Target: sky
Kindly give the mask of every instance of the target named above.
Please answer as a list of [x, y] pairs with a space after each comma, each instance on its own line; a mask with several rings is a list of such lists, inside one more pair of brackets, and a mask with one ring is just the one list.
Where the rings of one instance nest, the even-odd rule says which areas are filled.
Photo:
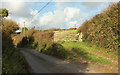
[[[10, 19], [11, 19], [17, 22], [21, 29], [24, 25], [24, 21], [27, 28], [31, 28], [35, 26], [35, 29], [44, 30], [54, 28], [66, 29], [70, 28], [74, 28], [75, 26], [75, 24], [77, 28], [81, 26], [85, 21], [90, 19], [97, 14], [101, 13], [104, 9], [105, 9], [111, 4], [113, 3], [109, 2], [77, 2], [73, 1], [75, 2], [65, 1], [67, 2], [54, 1], [50, 2], [43, 10], [39, 12], [39, 10], [45, 6], [48, 2], [36, 1], [27, 1], [22, 0], [19, 2], [18, 2], [14, 0], [10, 0], [10, 1], [1, 2], [0, 4], [2, 4], [2, 8], [4, 8], [8, 9], [9, 13], [9, 16], [5, 18]], [[47, 0], [49, 1], [51, 0]]]

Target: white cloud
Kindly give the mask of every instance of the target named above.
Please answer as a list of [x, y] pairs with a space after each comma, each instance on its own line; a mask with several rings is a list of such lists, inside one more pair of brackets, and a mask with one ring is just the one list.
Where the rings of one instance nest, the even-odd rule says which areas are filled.
[[[37, 14], [37, 15], [35, 14], [39, 12], [36, 10], [30, 9], [29, 15], [30, 13], [31, 17], [27, 18], [29, 17], [16, 17], [12, 15], [11, 15], [5, 18], [8, 19], [12, 19], [15, 20], [19, 25], [21, 29], [24, 25], [24, 21], [25, 22], [25, 26], [29, 28], [31, 28], [37, 25], [38, 25], [39, 22], [36, 20], [39, 14]], [[34, 16], [35, 15], [37, 16]]]
[[67, 7], [63, 10], [65, 11], [57, 10], [53, 12], [49, 12], [42, 15], [44, 16], [41, 17], [39, 22], [42, 27], [43, 25], [44, 29], [46, 26], [46, 29], [51, 28], [68, 28], [75, 27], [75, 23], [76, 24], [78, 28], [84, 21], [90, 17], [92, 17], [90, 15], [82, 13], [79, 8], [73, 8]]
[[[38, 10], [34, 10], [29, 8], [30, 7], [25, 6], [28, 4], [24, 2], [8, 2], [10, 3], [4, 2], [3, 5], [3, 7], [8, 9], [12, 14], [6, 18], [10, 19], [10, 18], [14, 20], [18, 23], [19, 23], [20, 27], [24, 27], [23, 26], [24, 21], [26, 21], [26, 27], [30, 28], [34, 26], [37, 27], [39, 27], [41, 29], [58, 28], [68, 28], [75, 27], [75, 23], [77, 28], [78, 27], [86, 20], [90, 18], [94, 15], [96, 14], [90, 14], [89, 16], [89, 13], [83, 13], [80, 9], [80, 7], [76, 8], [74, 6], [72, 7], [68, 5], [65, 4], [68, 2], [62, 2], [56, 3], [57, 8], [58, 7], [62, 7], [62, 10], [58, 8], [56, 9], [58, 10], [53, 10], [43, 14], [40, 18], [38, 18], [39, 14], [37, 14], [38, 12]], [[98, 4], [90, 3], [86, 3], [81, 5], [85, 7], [83, 8], [89, 9], [89, 8], [93, 9], [91, 8], [96, 8], [98, 6], [99, 8], [99, 2]], [[70, 5], [72, 5], [71, 3]], [[34, 16], [35, 15], [37, 16]]]
[[95, 9], [101, 5], [103, 3], [101, 2], [83, 2], [81, 3], [83, 7], [89, 10], [91, 9]]
[[[38, 24], [37, 20], [36, 20], [39, 14], [37, 14], [37, 15], [35, 14], [39, 12], [36, 10], [32, 10], [31, 8], [31, 13], [30, 11], [31, 17], [29, 18], [25, 17], [27, 18], [23, 17], [20, 18], [16, 21], [22, 24], [20, 24], [20, 27], [23, 27], [24, 20], [26, 23], [26, 27], [31, 28], [37, 25], [38, 25]], [[37, 16], [34, 16], [35, 15]]]
[[32, 15], [28, 12], [32, 11], [28, 8], [27, 8], [25, 3], [23, 2], [3, 2], [2, 4], [2, 8], [4, 8], [8, 9], [8, 10], [10, 14], [15, 16], [18, 17], [30, 17]]
[[[22, 29], [23, 25], [24, 27], [24, 21], [26, 21], [26, 27], [30, 28], [36, 25], [37, 25], [38, 21], [37, 23], [36, 18], [37, 18], [39, 14], [38, 15], [38, 10], [34, 10], [30, 8], [27, 7], [27, 3], [25, 3], [24, 0], [23, 1], [22, 3], [22, 1], [20, 2], [16, 2], [18, 1], [11, 0], [11, 2], [2, 2], [2, 8], [4, 8], [8, 9], [9, 13], [9, 17], [8, 15], [7, 19], [12, 19], [16, 21]], [[37, 16], [34, 16], [35, 15]]]
[[72, 8], [68, 7], [64, 9], [64, 12], [66, 16], [65, 20], [68, 21], [72, 19], [77, 18], [80, 14], [81, 13], [79, 8]]

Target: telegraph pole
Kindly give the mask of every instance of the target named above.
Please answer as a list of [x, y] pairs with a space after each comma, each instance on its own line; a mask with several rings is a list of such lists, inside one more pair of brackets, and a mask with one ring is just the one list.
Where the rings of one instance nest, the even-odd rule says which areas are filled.
[[25, 20], [24, 22], [24, 38], [25, 36]]
[[75, 25], [75, 31], [76, 29], [76, 23]]
[[2, 14], [0, 12], [0, 17], [2, 21]]
[[0, 13], [1, 23], [3, 20], [2, 13]]
[[0, 27], [2, 24], [2, 14], [0, 14], [0, 18], [1, 22], [0, 23]]

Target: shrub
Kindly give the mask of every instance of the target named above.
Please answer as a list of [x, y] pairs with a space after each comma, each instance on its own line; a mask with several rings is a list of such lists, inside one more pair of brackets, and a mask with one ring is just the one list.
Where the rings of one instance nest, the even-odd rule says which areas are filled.
[[69, 28], [69, 30], [76, 30], [76, 28]]
[[88, 31], [89, 25], [89, 21], [87, 20], [82, 24], [83, 25], [78, 28], [78, 32], [81, 32], [81, 30], [83, 34], [86, 34]]
[[[63, 46], [57, 43], [54, 43], [53, 38], [54, 38], [54, 34], [53, 31], [49, 30], [51, 31], [47, 30], [49, 31], [41, 31], [33, 30], [29, 30], [26, 32], [26, 36], [28, 37], [23, 37], [22, 41], [19, 43], [19, 46], [23, 47], [27, 47], [25, 46], [30, 47], [31, 45], [31, 47], [36, 49], [38, 51], [46, 54], [55, 56], [61, 58], [74, 59], [74, 56], [66, 50], [65, 50]], [[29, 44], [27, 39], [31, 40], [30, 39], [29, 37], [32, 37], [34, 39], [30, 42], [32, 43], [29, 42]]]
[[2, 39], [2, 64], [3, 62], [2, 67], [2, 73], [27, 73], [27, 69], [25, 65], [26, 63], [24, 56], [22, 55], [18, 49], [16, 49], [11, 38], [11, 33], [14, 33], [16, 29], [17, 30], [19, 28], [17, 24], [15, 24], [17, 23], [11, 20], [5, 20], [0, 28], [1, 30], [2, 28], [2, 37], [0, 34], [0, 36]]
[[52, 45], [53, 40], [54, 36], [53, 38], [54, 33], [50, 31], [35, 31], [33, 35], [34, 39], [34, 43], [38, 44], [40, 47], [44, 47], [46, 49], [51, 43]]
[[2, 31], [3, 31], [7, 34], [11, 34], [15, 33], [15, 31], [19, 29], [19, 27], [17, 23], [15, 21], [11, 20], [4, 19], [3, 23], [2, 24]]
[[[1, 9], [0, 7], [0, 14], [2, 14], [2, 18], [5, 17], [9, 16], [8, 15], [8, 10], [6, 9]], [[1, 17], [1, 16], [0, 15], [0, 17]]]
[[65, 49], [61, 44], [56, 43], [52, 43], [47, 49], [48, 50], [44, 50], [43, 53], [54, 56], [57, 56], [55, 57], [66, 59], [64, 58], [68, 59], [72, 59], [73, 57], [73, 55], [66, 50]]
[[118, 45], [119, 47], [120, 43], [118, 43], [118, 38], [120, 30], [118, 28], [118, 9], [119, 9], [117, 4], [112, 4], [112, 5], [108, 7], [108, 9], [103, 12], [99, 14], [98, 14], [91, 19], [92, 20], [86, 21], [85, 21], [79, 29], [79, 31], [81, 30], [83, 34], [83, 40], [88, 41], [91, 43], [99, 45], [101, 47], [108, 48], [111, 52], [111, 50], [113, 51], [117, 51], [118, 49]]
[[24, 33], [24, 28], [26, 33], [28, 31], [29, 30], [25, 27], [22, 28], [22, 33]]

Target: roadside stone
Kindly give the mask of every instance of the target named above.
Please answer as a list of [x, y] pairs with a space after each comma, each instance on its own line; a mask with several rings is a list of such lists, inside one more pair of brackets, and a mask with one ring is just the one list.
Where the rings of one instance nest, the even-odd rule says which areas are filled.
[[89, 71], [89, 68], [86, 68], [86, 71]]
[[112, 67], [111, 68], [112, 70]]

